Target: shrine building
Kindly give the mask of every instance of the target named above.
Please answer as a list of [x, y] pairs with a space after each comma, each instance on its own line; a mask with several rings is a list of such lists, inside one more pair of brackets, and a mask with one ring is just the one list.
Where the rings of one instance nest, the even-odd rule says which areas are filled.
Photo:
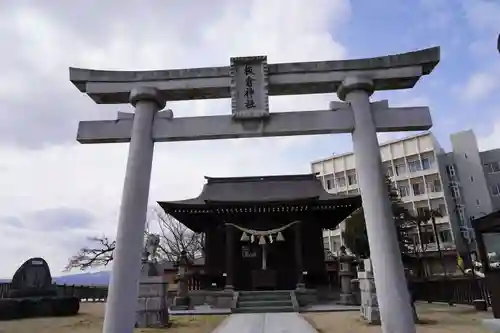
[[322, 230], [334, 228], [354, 211], [361, 207], [361, 197], [357, 195], [341, 196], [327, 193], [315, 174], [273, 176], [221, 178], [205, 177], [206, 182], [199, 197], [180, 201], [158, 202], [164, 211], [195, 232], [205, 233], [205, 259], [203, 272], [208, 281], [207, 285], [223, 285], [225, 289], [244, 290], [291, 290], [302, 287], [313, 288], [328, 284]]

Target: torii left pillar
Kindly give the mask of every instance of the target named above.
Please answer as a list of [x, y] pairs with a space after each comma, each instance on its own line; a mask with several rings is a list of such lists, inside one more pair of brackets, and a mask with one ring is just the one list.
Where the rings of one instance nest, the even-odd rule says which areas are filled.
[[135, 325], [137, 301], [130, 302], [138, 297], [138, 283], [140, 272], [141, 249], [143, 245], [152, 165], [154, 146], [152, 132], [154, 119], [157, 112], [165, 107], [166, 102], [156, 88], [147, 87], [133, 88], [130, 94], [130, 102], [135, 108], [135, 112], [132, 129], [130, 145], [117, 230], [116, 246], [113, 256], [113, 266], [106, 307], [103, 329], [103, 333], [132, 333]]

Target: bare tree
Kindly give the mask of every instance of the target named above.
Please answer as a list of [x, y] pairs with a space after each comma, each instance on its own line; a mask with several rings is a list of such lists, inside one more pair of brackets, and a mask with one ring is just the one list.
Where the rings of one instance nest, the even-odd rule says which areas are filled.
[[70, 258], [68, 263], [65, 268], [65, 271], [69, 271], [75, 268], [80, 268], [78, 269], [85, 270], [91, 268], [91, 267], [106, 266], [113, 260], [113, 253], [115, 246], [115, 241], [110, 241], [108, 237], [104, 236], [99, 237], [89, 237], [88, 240], [93, 245], [81, 248], [78, 253]]
[[[155, 233], [148, 228], [153, 224], [158, 226], [160, 237], [160, 242], [156, 259], [174, 262], [178, 259], [182, 251], [185, 251], [189, 259], [192, 261], [204, 255], [205, 247], [205, 236], [201, 233], [196, 233], [185, 226], [171, 216], [165, 213], [160, 208], [154, 207], [148, 215], [147, 227], [145, 231], [145, 238], [150, 233]], [[91, 245], [83, 247], [73, 256], [69, 260], [65, 270], [68, 271], [75, 269], [86, 270], [94, 267], [107, 266], [113, 259], [113, 254], [116, 243], [105, 236], [88, 238]]]
[[179, 257], [182, 251], [185, 251], [190, 261], [194, 261], [195, 259], [203, 256], [205, 249], [205, 235], [202, 233], [196, 233], [181, 223], [176, 220], [170, 215], [164, 213], [160, 208], [153, 208], [150, 221], [156, 223], [160, 229], [160, 244], [158, 248], [158, 257], [170, 261], [176, 261]]

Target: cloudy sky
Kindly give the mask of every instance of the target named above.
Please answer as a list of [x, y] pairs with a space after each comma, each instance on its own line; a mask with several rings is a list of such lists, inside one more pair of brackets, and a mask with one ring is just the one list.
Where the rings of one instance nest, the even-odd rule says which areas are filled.
[[[36, 1], [4, 0], [0, 2], [0, 39], [4, 43], [0, 59], [0, 247], [1, 254], [0, 277], [10, 277], [22, 262], [32, 256], [43, 256], [48, 260], [54, 275], [58, 275], [70, 255], [86, 243], [86, 236], [103, 234], [114, 236], [122, 188], [127, 149], [127, 144], [79, 145], [75, 140], [78, 120], [114, 119], [117, 111], [130, 111], [127, 105], [97, 106], [69, 82], [68, 66], [102, 69], [162, 69], [228, 65], [230, 56], [267, 55], [269, 62], [314, 61], [378, 56], [440, 45], [442, 49], [442, 60], [432, 75], [421, 80], [415, 89], [374, 95], [374, 99], [388, 98], [392, 105], [430, 105], [434, 121], [434, 132], [444, 147], [449, 147], [449, 133], [473, 128], [482, 149], [500, 147], [500, 56], [496, 49], [496, 35], [499, 31], [500, 2], [492, 0], [423, 0], [406, 2], [398, 0], [293, 0], [205, 1], [57, 0]], [[198, 195], [203, 183], [203, 176], [236, 176], [310, 172], [309, 161], [351, 150], [350, 135], [268, 139], [256, 139], [160, 144], [156, 146], [150, 200], [176, 200]], [[229, 100], [169, 103], [176, 116], [186, 116], [230, 113]], [[298, 97], [277, 97], [271, 99], [271, 111], [301, 110], [326, 108], [333, 95]], [[382, 140], [395, 135], [383, 135]]]

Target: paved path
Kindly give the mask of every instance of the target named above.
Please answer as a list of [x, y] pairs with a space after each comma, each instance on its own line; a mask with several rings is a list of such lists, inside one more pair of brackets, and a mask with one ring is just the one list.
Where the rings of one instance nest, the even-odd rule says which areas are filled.
[[221, 323], [212, 333], [318, 333], [312, 326], [297, 313], [264, 313], [260, 314], [232, 314]]

